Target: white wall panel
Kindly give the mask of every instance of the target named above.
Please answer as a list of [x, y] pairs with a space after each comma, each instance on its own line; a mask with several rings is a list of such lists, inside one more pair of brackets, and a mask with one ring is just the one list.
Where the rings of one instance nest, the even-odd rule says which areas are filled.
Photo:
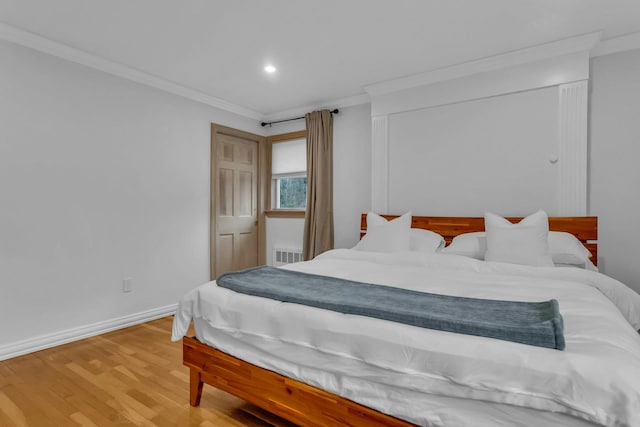
[[492, 211], [505, 215], [527, 214], [541, 208], [553, 215], [557, 210], [557, 166], [549, 161], [556, 153], [558, 88], [548, 88], [390, 115], [389, 121], [389, 212], [401, 213], [407, 210], [423, 215], [482, 215], [484, 211]]

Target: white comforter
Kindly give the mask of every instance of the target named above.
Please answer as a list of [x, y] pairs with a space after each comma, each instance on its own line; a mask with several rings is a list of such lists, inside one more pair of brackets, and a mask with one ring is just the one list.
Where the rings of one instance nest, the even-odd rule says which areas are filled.
[[[564, 319], [566, 349], [561, 351], [498, 340], [425, 329], [372, 318], [344, 314], [235, 293], [210, 283], [191, 291], [181, 301], [175, 318], [172, 338], [177, 341], [185, 334], [192, 318], [204, 319], [216, 329], [237, 337], [253, 337], [309, 348], [381, 368], [391, 374], [367, 379], [401, 389], [434, 395], [492, 402], [561, 413], [606, 426], [640, 426], [640, 334], [640, 296], [619, 282], [599, 273], [571, 268], [537, 268], [479, 261], [455, 255], [413, 253], [381, 254], [335, 249], [311, 261], [288, 265], [289, 269], [442, 294], [491, 299], [530, 301], [557, 299]], [[359, 402], [348, 386], [348, 378], [305, 378], [304, 372], [289, 372], [284, 363], [280, 372], [310, 382]], [[419, 424], [426, 424], [434, 421], [411, 411], [380, 409]]]

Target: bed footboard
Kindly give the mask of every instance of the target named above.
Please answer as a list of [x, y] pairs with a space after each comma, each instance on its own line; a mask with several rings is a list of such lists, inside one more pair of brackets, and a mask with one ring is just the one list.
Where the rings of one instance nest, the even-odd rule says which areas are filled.
[[185, 337], [183, 341], [183, 364], [190, 368], [190, 405], [199, 406], [204, 382], [236, 396], [263, 409], [300, 425], [321, 427], [330, 426], [361, 426], [411, 427], [411, 423], [395, 418], [318, 388], [256, 366], [199, 342], [195, 338]]

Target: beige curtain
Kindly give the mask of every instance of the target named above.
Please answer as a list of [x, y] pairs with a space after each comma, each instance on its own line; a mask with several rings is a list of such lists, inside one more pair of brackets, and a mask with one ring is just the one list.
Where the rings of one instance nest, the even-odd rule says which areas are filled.
[[334, 247], [333, 202], [333, 151], [332, 147], [333, 141], [333, 119], [330, 110], [322, 110], [306, 113], [307, 145], [307, 204], [305, 216], [303, 247], [303, 255], [305, 260], [313, 259], [317, 255]]

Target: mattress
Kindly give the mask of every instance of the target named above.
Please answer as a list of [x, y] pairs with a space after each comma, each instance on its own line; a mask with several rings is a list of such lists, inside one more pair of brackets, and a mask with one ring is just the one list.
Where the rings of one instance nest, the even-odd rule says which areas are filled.
[[197, 288], [182, 299], [174, 322], [173, 340], [180, 339], [193, 318], [198, 339], [246, 361], [322, 388], [380, 411], [420, 425], [448, 426], [511, 425], [585, 425], [632, 426], [640, 423], [640, 338], [635, 329], [640, 328], [640, 296], [622, 284], [599, 273], [576, 269], [540, 268], [485, 262], [454, 255], [409, 253], [399, 254], [377, 254], [348, 250], [335, 250], [322, 255], [313, 261], [288, 265], [289, 269], [448, 295], [524, 301], [558, 300], [565, 324], [566, 349], [562, 351], [491, 339], [432, 330], [359, 316], [345, 314], [239, 294], [211, 283]]

